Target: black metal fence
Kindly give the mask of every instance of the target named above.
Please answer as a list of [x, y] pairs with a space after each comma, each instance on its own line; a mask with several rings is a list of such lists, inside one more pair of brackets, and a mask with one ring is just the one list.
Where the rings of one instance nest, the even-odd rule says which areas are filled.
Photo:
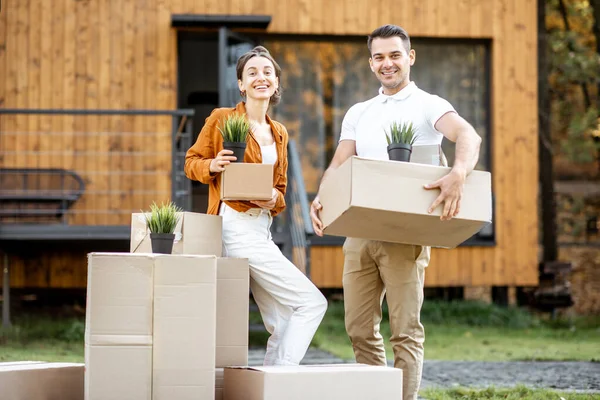
[[[126, 221], [130, 214], [148, 206], [153, 198], [169, 198], [186, 210], [191, 210], [191, 183], [183, 171], [185, 153], [192, 143], [192, 118], [195, 110], [95, 110], [73, 109], [0, 109], [0, 118], [4, 119], [0, 132], [0, 202], [2, 206], [0, 217], [5, 222], [50, 222], [79, 225], [119, 225]], [[50, 128], [31, 130], [22, 128], [23, 124], [11, 124], [9, 118], [24, 118], [69, 118], [71, 122], [69, 129], [64, 129], [64, 124], [45, 124]], [[171, 125], [152, 126], [152, 122], [141, 123], [144, 129], [135, 131], [133, 120], [150, 119], [156, 117], [170, 117]], [[165, 143], [169, 137], [171, 146], [156, 147], [156, 143]], [[64, 182], [80, 182], [76, 187], [65, 187]], [[162, 183], [170, 181], [170, 185], [155, 185], [159, 175]], [[112, 118], [119, 120], [119, 124], [102, 122]], [[91, 116], [97, 118], [92, 122], [84, 122]], [[89, 164], [89, 159], [103, 160]]]

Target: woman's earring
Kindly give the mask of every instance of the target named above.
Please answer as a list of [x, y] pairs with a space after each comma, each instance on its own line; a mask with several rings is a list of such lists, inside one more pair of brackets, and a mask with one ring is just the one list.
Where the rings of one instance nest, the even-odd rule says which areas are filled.
[[240, 95], [241, 97], [245, 97], [245, 91], [240, 90]]

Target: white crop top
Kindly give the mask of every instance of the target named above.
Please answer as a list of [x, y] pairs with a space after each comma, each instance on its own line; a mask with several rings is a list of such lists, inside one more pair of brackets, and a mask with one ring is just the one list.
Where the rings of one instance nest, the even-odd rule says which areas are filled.
[[269, 164], [273, 165], [276, 163], [277, 159], [277, 153], [276, 146], [275, 142], [270, 145], [263, 146], [263, 145], [260, 146], [262, 154], [262, 163], [265, 164]]

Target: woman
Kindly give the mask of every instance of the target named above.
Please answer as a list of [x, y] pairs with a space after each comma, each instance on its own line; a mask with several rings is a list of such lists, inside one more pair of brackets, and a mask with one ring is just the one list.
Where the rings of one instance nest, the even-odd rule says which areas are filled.
[[[272, 218], [285, 209], [285, 195], [287, 180], [287, 153], [288, 133], [283, 125], [270, 119], [267, 113], [270, 104], [276, 104], [281, 97], [279, 84], [281, 69], [266, 49], [259, 46], [239, 57], [236, 69], [240, 94], [244, 100], [234, 108], [216, 108], [207, 119], [196, 142], [186, 153], [185, 172], [189, 178], [209, 185], [209, 197], [208, 214], [220, 214], [223, 218], [223, 246], [225, 257], [248, 258], [250, 269], [250, 287], [270, 336], [264, 361], [264, 365], [298, 365], [304, 356], [315, 332], [323, 317], [327, 307], [327, 301], [313, 283], [286, 258], [272, 240], [270, 232]], [[222, 119], [233, 113], [245, 114], [252, 127], [243, 161], [250, 163], [268, 163], [274, 166], [274, 186], [271, 199], [264, 201], [220, 201], [220, 182], [219, 175], [229, 163], [236, 160], [232, 151], [223, 149], [223, 141], [218, 128]]]

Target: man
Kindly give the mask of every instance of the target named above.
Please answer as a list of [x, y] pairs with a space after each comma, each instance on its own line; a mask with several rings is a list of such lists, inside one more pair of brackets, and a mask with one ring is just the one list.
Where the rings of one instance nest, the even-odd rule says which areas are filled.
[[[416, 55], [406, 30], [394, 25], [385, 25], [373, 31], [366, 41], [371, 55], [369, 60], [370, 68], [382, 85], [379, 95], [369, 100], [352, 106], [344, 117], [339, 144], [329, 167], [323, 175], [323, 180], [352, 155], [377, 159], [388, 159], [385, 131], [392, 121], [413, 122], [419, 136], [415, 145], [441, 144], [443, 136], [456, 143], [454, 166], [446, 176], [425, 186], [429, 190], [440, 190], [439, 195], [429, 208], [430, 214], [438, 205], [443, 207], [441, 220], [449, 220], [458, 214], [465, 180], [477, 163], [481, 139], [469, 123], [459, 116], [446, 100], [423, 91], [410, 81], [410, 68], [414, 64]], [[379, 331], [382, 315], [381, 306], [385, 294], [388, 305], [392, 335], [390, 339], [394, 353], [394, 366], [403, 370], [403, 400], [416, 400], [422, 374], [424, 329], [420, 322], [420, 313], [423, 301], [424, 271], [430, 260], [430, 247], [414, 246], [353, 238], [347, 238], [344, 244], [345, 260], [343, 278], [346, 329], [351, 340], [357, 362], [375, 365], [386, 365], [383, 339]], [[323, 236], [323, 225], [318, 214], [322, 208], [318, 194], [311, 205], [311, 216], [316, 235]]]

